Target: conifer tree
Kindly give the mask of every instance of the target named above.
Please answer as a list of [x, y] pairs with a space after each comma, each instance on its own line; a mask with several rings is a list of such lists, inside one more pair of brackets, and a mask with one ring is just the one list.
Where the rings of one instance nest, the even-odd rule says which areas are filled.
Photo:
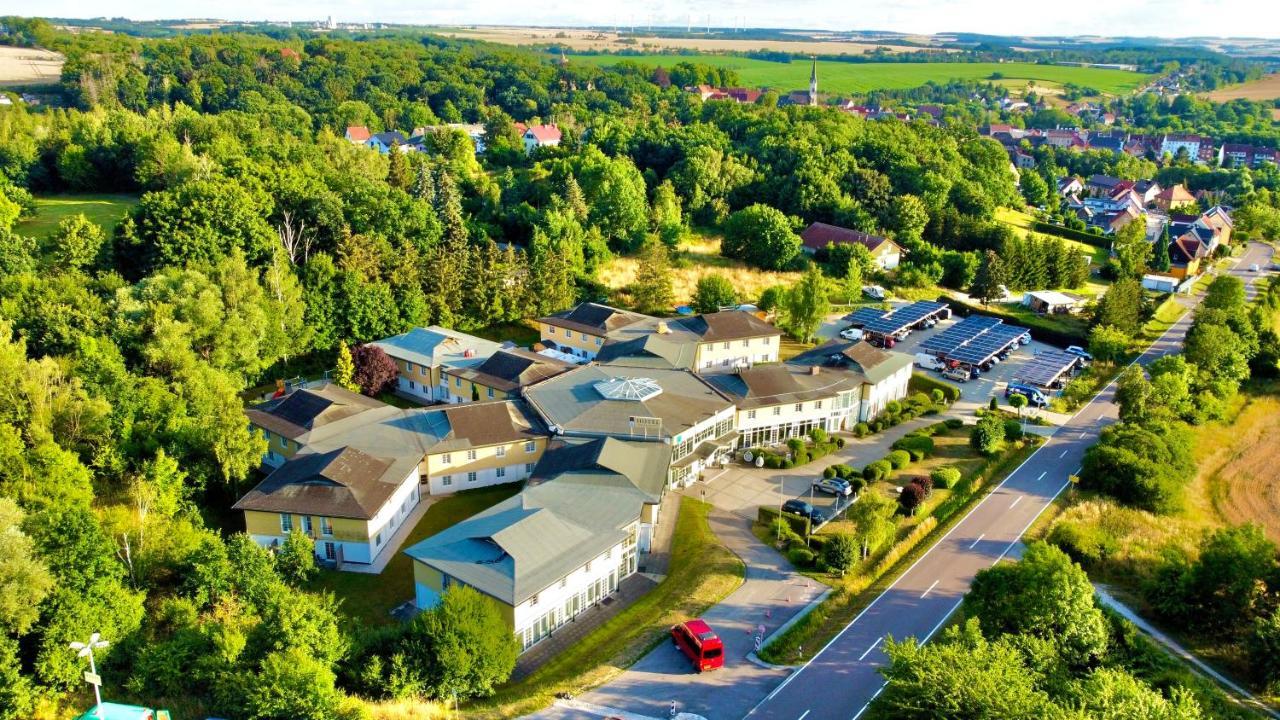
[[337, 385], [353, 392], [360, 392], [360, 387], [354, 382], [355, 368], [353, 359], [350, 349], [345, 341], [340, 341], [338, 349], [333, 380]]

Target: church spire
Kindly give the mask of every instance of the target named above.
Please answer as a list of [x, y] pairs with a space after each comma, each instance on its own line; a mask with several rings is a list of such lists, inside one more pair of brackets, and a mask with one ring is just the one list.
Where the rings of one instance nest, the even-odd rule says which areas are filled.
[[809, 89], [809, 105], [814, 106], [818, 105], [818, 98], [817, 75], [816, 56], [812, 56], [812, 65]]

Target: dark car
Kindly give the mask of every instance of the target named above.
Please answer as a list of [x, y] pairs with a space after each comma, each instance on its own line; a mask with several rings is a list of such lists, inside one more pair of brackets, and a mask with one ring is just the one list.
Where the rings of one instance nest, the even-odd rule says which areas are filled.
[[820, 524], [827, 521], [827, 517], [825, 513], [802, 500], [797, 499], [793, 499], [785, 502], [782, 507], [783, 512], [787, 512], [799, 515], [808, 518], [812, 523]]

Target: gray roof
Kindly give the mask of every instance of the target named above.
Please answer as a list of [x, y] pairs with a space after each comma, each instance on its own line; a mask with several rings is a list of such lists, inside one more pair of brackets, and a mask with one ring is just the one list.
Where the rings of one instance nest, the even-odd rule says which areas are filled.
[[574, 364], [519, 348], [499, 350], [475, 367], [451, 369], [449, 374], [457, 376], [485, 386], [508, 392], [537, 383], [576, 367]]
[[377, 457], [351, 447], [343, 447], [325, 452], [301, 453], [283, 464], [237, 502], [232, 509], [292, 513], [368, 520], [372, 518], [402, 484], [417, 464], [418, 459], [412, 456]]
[[581, 303], [572, 309], [540, 318], [539, 322], [600, 336], [638, 322], [656, 320], [652, 317], [595, 303]]
[[870, 383], [876, 384], [890, 377], [902, 369], [913, 365], [913, 359], [907, 354], [880, 350], [862, 340], [854, 341], [836, 339], [791, 358], [788, 363], [807, 366], [849, 367], [862, 373]]
[[451, 367], [468, 367], [478, 365], [503, 346], [499, 343], [437, 326], [431, 326], [426, 328], [416, 327], [405, 333], [374, 342], [369, 344], [379, 347], [391, 357], [430, 367], [443, 365]]
[[[560, 427], [566, 434], [609, 435], [622, 438], [643, 436], [643, 431], [635, 431], [628, 420], [636, 416], [661, 418], [663, 436], [674, 436], [729, 408], [732, 404], [691, 371], [627, 365], [618, 362], [605, 365], [586, 365], [524, 390], [526, 398], [549, 425]], [[646, 400], [605, 399], [594, 385], [616, 378], [648, 379], [661, 388], [662, 392]]]
[[306, 435], [312, 431], [371, 410], [376, 410], [387, 407], [384, 403], [347, 390], [335, 384], [326, 383], [317, 387], [300, 389], [281, 397], [272, 399], [247, 409], [246, 414], [252, 423], [290, 439], [296, 439]]
[[851, 364], [833, 366], [815, 365], [809, 366], [784, 363], [763, 365], [730, 373], [705, 376], [705, 380], [742, 409], [834, 398], [838, 393], [857, 390], [867, 381], [865, 376]]
[[735, 309], [670, 320], [652, 319], [627, 325], [607, 334], [611, 341], [631, 341], [641, 337], [657, 336], [671, 344], [693, 344], [740, 340], [781, 335], [781, 330], [750, 312]]
[[559, 479], [528, 487], [515, 496], [418, 543], [405, 551], [409, 556], [510, 605], [518, 605], [623, 540], [649, 498], [633, 487], [585, 484]]
[[669, 368], [667, 369], [692, 368], [696, 362], [697, 345], [686, 342], [673, 341], [665, 335], [653, 334], [646, 334], [627, 340], [611, 340], [605, 343], [596, 357], [598, 363], [614, 363], [639, 367]]
[[601, 485], [634, 488], [645, 494], [650, 503], [659, 503], [666, 485], [672, 449], [667, 444], [644, 442], [630, 442], [612, 438], [588, 439], [557, 439], [544, 453], [531, 476], [530, 485], [562, 480], [585, 485]]

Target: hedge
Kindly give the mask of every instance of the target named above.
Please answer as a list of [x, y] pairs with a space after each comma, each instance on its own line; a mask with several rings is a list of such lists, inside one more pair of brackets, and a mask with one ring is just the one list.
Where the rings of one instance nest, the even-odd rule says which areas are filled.
[[1011, 418], [1005, 420], [1003, 424], [1006, 441], [1014, 441], [1021, 440], [1024, 434], [1022, 423], [1016, 419]]
[[926, 435], [909, 434], [893, 443], [890, 449], [908, 452], [913, 461], [923, 460], [933, 453], [935, 445], [934, 440]]
[[877, 460], [867, 465], [863, 470], [863, 478], [869, 483], [878, 481], [887, 478], [893, 469], [891, 463], [887, 460]]
[[766, 526], [771, 527], [774, 521], [780, 517], [786, 520], [797, 535], [803, 536], [809, 532], [809, 519], [792, 513], [779, 513], [779, 509], [769, 506], [760, 506], [758, 510], [757, 521]]
[[1041, 221], [1033, 221], [1030, 228], [1034, 231], [1077, 241], [1096, 247], [1107, 249], [1111, 248], [1111, 239], [1107, 237], [1073, 229], [1058, 225]]
[[815, 557], [814, 552], [804, 547], [797, 547], [790, 550], [788, 554], [788, 558], [793, 565], [800, 567], [807, 567], [813, 564]]
[[[932, 395], [932, 391], [936, 389], [942, 391], [946, 402], [953, 403], [959, 399], [961, 394], [960, 388], [927, 375], [919, 373], [913, 373], [909, 381], [908, 387], [910, 392], [923, 392]], [[947, 302], [954, 302], [948, 298]]]
[[837, 477], [844, 479], [848, 479], [852, 477], [855, 472], [854, 468], [846, 464], [836, 464], [827, 467], [823, 472], [823, 477], [829, 479]]
[[894, 450], [887, 455], [886, 459], [894, 469], [902, 469], [908, 466], [911, 462], [911, 456], [906, 450]]
[[931, 473], [930, 477], [933, 483], [934, 487], [941, 489], [951, 489], [958, 483], [961, 478], [961, 473], [959, 469], [949, 466], [945, 466], [934, 469]]

